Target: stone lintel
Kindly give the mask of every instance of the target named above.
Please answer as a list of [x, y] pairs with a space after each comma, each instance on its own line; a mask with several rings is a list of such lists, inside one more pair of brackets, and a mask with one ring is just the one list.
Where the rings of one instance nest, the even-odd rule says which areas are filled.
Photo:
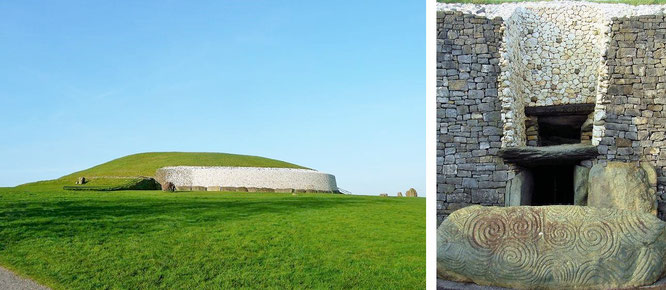
[[594, 111], [595, 104], [591, 103], [584, 103], [582, 104], [565, 104], [561, 105], [539, 106], [525, 107], [525, 114], [529, 116], [539, 116], [546, 115], [550, 116], [557, 115], [571, 115], [575, 114], [586, 115]]
[[560, 145], [537, 147], [530, 146], [512, 147], [504, 148], [499, 151], [500, 156], [508, 163], [514, 163], [524, 167], [530, 167], [546, 165], [569, 164], [575, 164], [582, 160], [593, 159], [599, 154], [596, 146], [583, 144], [566, 144]]

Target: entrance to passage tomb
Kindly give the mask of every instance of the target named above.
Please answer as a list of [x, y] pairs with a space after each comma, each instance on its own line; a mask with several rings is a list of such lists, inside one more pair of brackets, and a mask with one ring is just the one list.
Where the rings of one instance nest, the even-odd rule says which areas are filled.
[[573, 204], [574, 198], [574, 165], [558, 165], [554, 166], [544, 166], [536, 167], [531, 169], [534, 180], [533, 196], [531, 198], [531, 205], [569, 205]]
[[509, 206], [526, 205], [543, 206], [541, 205], [571, 205], [575, 204], [576, 190], [581, 190], [580, 186], [575, 185], [586, 182], [587, 176], [575, 174], [576, 164], [555, 164], [549, 165], [543, 164], [537, 166], [524, 168], [512, 179], [508, 181], [505, 199], [505, 205]]
[[584, 186], [579, 185], [586, 183], [587, 175], [577, 174], [577, 165], [583, 160], [593, 159], [598, 153], [596, 147], [591, 144], [592, 118], [591, 114], [594, 109], [594, 104], [568, 104], [562, 105], [531, 107], [525, 107], [525, 131], [528, 146], [508, 147], [499, 151], [505, 162], [518, 165], [520, 169], [517, 175], [512, 179], [508, 181], [505, 199], [505, 205], [570, 205], [575, 204], [577, 194], [583, 194]]

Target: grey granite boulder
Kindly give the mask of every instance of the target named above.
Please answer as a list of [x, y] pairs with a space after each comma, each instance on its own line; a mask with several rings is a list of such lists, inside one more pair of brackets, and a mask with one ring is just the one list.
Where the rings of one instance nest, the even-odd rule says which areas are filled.
[[[589, 173], [588, 185], [589, 190], [588, 194], [587, 205], [595, 207], [624, 209], [644, 212], [656, 215], [657, 207], [656, 186], [656, 173], [651, 172], [652, 178], [644, 168], [635, 163], [613, 162], [609, 162], [605, 165], [601, 164], [597, 164], [592, 167]], [[655, 179], [653, 182], [649, 179]]]

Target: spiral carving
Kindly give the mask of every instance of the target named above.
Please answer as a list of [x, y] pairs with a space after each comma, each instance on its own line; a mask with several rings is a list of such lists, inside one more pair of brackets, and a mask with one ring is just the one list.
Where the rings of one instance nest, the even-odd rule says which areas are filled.
[[584, 223], [578, 230], [579, 233], [576, 245], [582, 253], [593, 251], [599, 255], [599, 257], [607, 257], [611, 255], [615, 245], [614, 240], [614, 235], [610, 226], [605, 222], [595, 222], [591, 223]]
[[510, 234], [510, 238], [533, 240], [538, 238], [541, 230], [541, 212], [538, 210], [528, 210], [517, 208], [508, 211], [507, 218], [509, 224]]
[[524, 271], [527, 269], [531, 269], [536, 265], [537, 253], [536, 246], [532, 243], [526, 243], [517, 239], [504, 241], [498, 248], [493, 258], [493, 265], [500, 265], [497, 272], [498, 276], [508, 279], [528, 281], [536, 277], [529, 271]]
[[502, 208], [474, 206], [456, 211], [443, 222], [438, 231], [447, 237], [439, 239], [450, 247], [437, 247], [441, 251], [450, 251], [438, 254], [439, 272], [450, 271], [453, 277], [460, 277], [482, 284], [516, 288], [599, 288], [624, 287], [629, 288], [649, 284], [658, 279], [660, 274], [666, 272], [666, 224], [648, 214], [634, 212], [575, 206], [515, 207]]
[[481, 215], [472, 220], [469, 226], [471, 230], [467, 232], [471, 232], [471, 241], [473, 245], [479, 248], [492, 249], [497, 248], [505, 237], [507, 229], [507, 224], [504, 216], [498, 215]]
[[577, 235], [576, 234], [576, 228], [570, 224], [558, 222], [548, 222], [546, 228], [545, 233], [545, 242], [557, 248], [573, 248], [575, 244]]

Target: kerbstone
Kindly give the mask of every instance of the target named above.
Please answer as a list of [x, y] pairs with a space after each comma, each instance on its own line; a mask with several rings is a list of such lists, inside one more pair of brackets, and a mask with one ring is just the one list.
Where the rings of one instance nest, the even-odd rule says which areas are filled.
[[499, 207], [470, 206], [453, 212], [439, 227], [437, 233], [437, 277], [447, 280], [521, 289], [592, 289], [629, 288], [652, 284], [665, 274], [666, 266], [666, 224], [650, 214], [632, 211], [578, 206], [553, 206], [533, 207], [529, 206]]

